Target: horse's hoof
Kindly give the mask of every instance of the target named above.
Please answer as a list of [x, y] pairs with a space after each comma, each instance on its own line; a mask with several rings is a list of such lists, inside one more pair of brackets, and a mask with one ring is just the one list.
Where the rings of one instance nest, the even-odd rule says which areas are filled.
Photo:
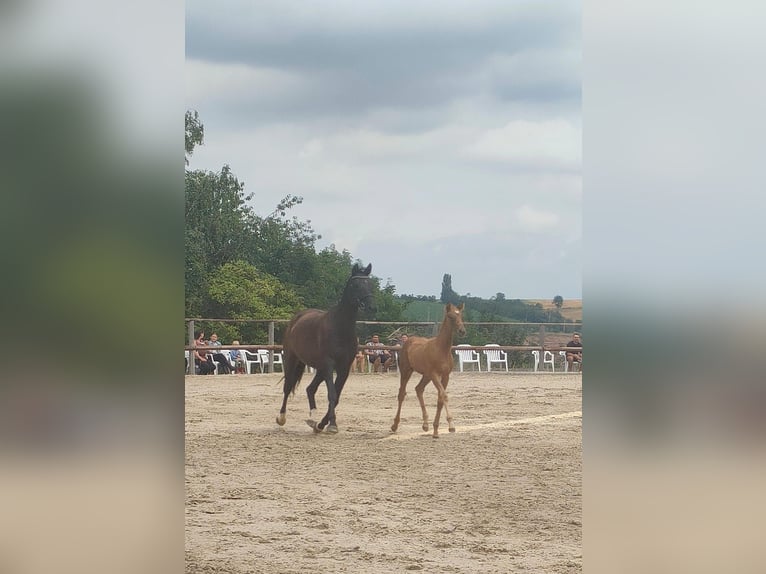
[[435, 433], [431, 436], [435, 439], [438, 439], [439, 438], [439, 434], [437, 433]]
[[326, 432], [333, 434], [337, 434], [338, 432], [338, 428], [336, 425], [332, 424], [331, 424], [326, 427]]
[[454, 428], [456, 427], [450, 427], [449, 430], [450, 433], [454, 433], [456, 429]]
[[286, 415], [281, 414], [276, 417], [276, 422], [279, 426], [283, 426], [285, 424], [286, 420]]
[[392, 425], [391, 427], [391, 431], [394, 432], [396, 432], [398, 428], [398, 425]]
[[423, 423], [422, 428], [423, 431], [427, 432], [429, 429], [429, 425], [427, 423]]
[[317, 434], [322, 432], [322, 429], [319, 428], [318, 423], [314, 420], [310, 419], [306, 419], [306, 421], [307, 425], [311, 427], [313, 429], [314, 433], [318, 433]]

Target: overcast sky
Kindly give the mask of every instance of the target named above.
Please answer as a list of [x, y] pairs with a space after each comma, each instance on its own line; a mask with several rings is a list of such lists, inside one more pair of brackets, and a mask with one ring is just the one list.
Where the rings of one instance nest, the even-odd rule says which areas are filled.
[[205, 127], [205, 142], [192, 156], [190, 168], [217, 171], [226, 163], [253, 197], [255, 211], [266, 216], [287, 193], [304, 197], [304, 203], [292, 212], [322, 235], [318, 248], [330, 244], [373, 266], [373, 274], [396, 285], [397, 292], [439, 296], [443, 274], [451, 274], [454, 291], [486, 298], [502, 292], [508, 298], [582, 298], [581, 55], [580, 2], [562, 1], [533, 3], [504, 0], [318, 2], [232, 0], [186, 1], [187, 109], [197, 110]]

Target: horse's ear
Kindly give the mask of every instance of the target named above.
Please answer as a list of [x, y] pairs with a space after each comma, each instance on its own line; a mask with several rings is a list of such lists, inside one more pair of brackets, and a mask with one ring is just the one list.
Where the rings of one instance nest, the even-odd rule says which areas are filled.
[[452, 305], [451, 303], [447, 303], [445, 306], [445, 310], [448, 311], [451, 309]]
[[363, 274], [366, 275], [370, 275], [372, 268], [371, 262], [364, 270]]
[[464, 309], [464, 304], [462, 301], [458, 307], [457, 305], [457, 309], [461, 311]]
[[352, 268], [352, 270], [351, 275], [354, 276], [359, 274], [361, 270], [361, 269], [358, 264], [355, 263]]

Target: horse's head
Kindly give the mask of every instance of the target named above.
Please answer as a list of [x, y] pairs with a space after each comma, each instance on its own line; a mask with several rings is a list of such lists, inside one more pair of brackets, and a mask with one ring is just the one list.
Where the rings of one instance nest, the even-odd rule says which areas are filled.
[[451, 322], [455, 330], [462, 336], [466, 335], [466, 330], [463, 321], [462, 312], [464, 308], [464, 303], [462, 303], [458, 306], [452, 305], [451, 303], [447, 303], [445, 310], [445, 318]]
[[376, 308], [374, 298], [374, 286], [370, 277], [372, 267], [370, 263], [364, 270], [356, 263], [352, 270], [352, 274], [346, 285], [346, 294], [356, 305], [359, 310], [368, 311], [375, 314]]

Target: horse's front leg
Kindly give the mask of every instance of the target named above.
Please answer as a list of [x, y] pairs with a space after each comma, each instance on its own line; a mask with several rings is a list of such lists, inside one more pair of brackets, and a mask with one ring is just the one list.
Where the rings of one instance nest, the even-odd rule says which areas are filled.
[[338, 401], [338, 397], [336, 385], [333, 381], [333, 373], [331, 370], [326, 380], [328, 395], [328, 409], [326, 414], [317, 426], [320, 431], [326, 427], [328, 432], [333, 434], [338, 432], [335, 411]]
[[321, 370], [317, 369], [317, 376], [326, 382], [328, 395], [328, 409], [326, 413], [319, 423], [311, 419], [306, 420], [307, 424], [313, 428], [316, 433], [323, 431], [327, 426], [327, 431], [331, 433], [337, 433], [337, 428], [335, 421], [335, 407], [337, 404], [337, 396], [336, 387], [333, 381], [333, 370]]
[[422, 429], [427, 432], [429, 427], [427, 413], [424, 398], [424, 390], [427, 385], [431, 379], [429, 376], [424, 374], [415, 389], [421, 407], [422, 417]]
[[439, 438], [438, 432], [439, 422], [442, 407], [444, 407], [448, 423], [449, 432], [455, 432], [455, 428], [453, 424], [452, 417], [449, 411], [448, 402], [448, 397], [446, 392], [446, 388], [449, 378], [449, 374], [447, 374], [439, 381], [438, 377], [434, 377], [434, 385], [436, 386], [438, 394], [437, 407], [433, 425], [433, 438]]
[[344, 387], [350, 374], [351, 369], [351, 365], [339, 367], [335, 381], [336, 392], [337, 398], [336, 407], [338, 403], [339, 405], [340, 398]]
[[315, 396], [319, 386], [323, 379], [323, 377], [318, 371], [308, 386], [307, 385], [306, 391], [310, 410], [309, 419], [313, 421], [316, 417], [316, 401]]

